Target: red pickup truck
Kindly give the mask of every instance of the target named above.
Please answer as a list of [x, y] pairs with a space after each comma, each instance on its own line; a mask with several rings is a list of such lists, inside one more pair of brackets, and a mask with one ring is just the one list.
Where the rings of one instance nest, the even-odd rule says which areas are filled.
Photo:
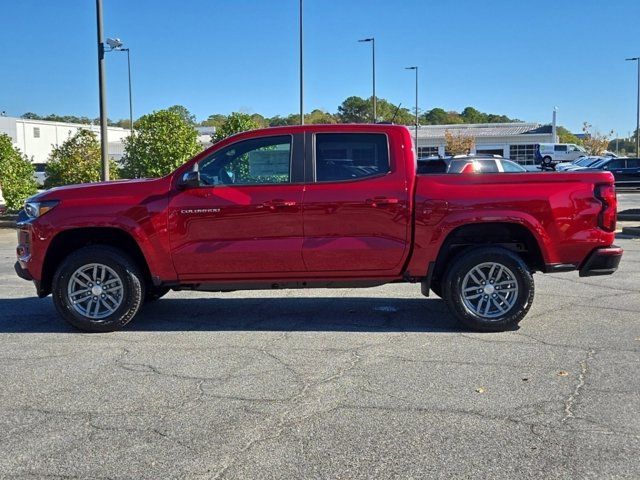
[[579, 270], [580, 276], [610, 274], [617, 269], [623, 250], [613, 245], [617, 203], [611, 172], [418, 174], [416, 157], [410, 132], [404, 127], [391, 125], [311, 125], [264, 129], [242, 133], [215, 144], [164, 178], [118, 181], [56, 188], [29, 198], [19, 220], [16, 272], [24, 279], [33, 280], [40, 298], [52, 293], [56, 310], [73, 325], [87, 331], [113, 331], [130, 322], [144, 302], [162, 297], [170, 289], [221, 292], [246, 289], [369, 287], [392, 282], [420, 283], [425, 296], [431, 290], [444, 299], [455, 316], [465, 325], [477, 330], [496, 331], [514, 328], [530, 308], [534, 294], [533, 273]]

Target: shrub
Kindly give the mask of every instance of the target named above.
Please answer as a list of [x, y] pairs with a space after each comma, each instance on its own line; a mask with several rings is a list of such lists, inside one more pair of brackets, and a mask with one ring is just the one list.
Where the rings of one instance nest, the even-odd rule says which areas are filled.
[[[97, 182], [101, 180], [101, 152], [100, 143], [95, 133], [89, 130], [81, 129], [71, 136], [59, 146], [55, 147], [49, 156], [49, 160], [45, 168], [46, 177], [45, 188], [71, 184]], [[110, 159], [110, 179], [117, 179], [119, 175], [117, 164]]]
[[177, 111], [161, 110], [144, 116], [136, 122], [134, 135], [125, 139], [125, 153], [122, 160], [123, 168], [123, 176], [129, 178], [152, 177], [160, 177], [169, 173], [199, 152], [201, 147], [197, 140], [197, 131]]
[[8, 210], [15, 211], [20, 209], [27, 198], [37, 192], [37, 186], [34, 177], [34, 168], [25, 155], [22, 154], [18, 149], [14, 147], [11, 137], [5, 134], [0, 134], [0, 184], [6, 203]]

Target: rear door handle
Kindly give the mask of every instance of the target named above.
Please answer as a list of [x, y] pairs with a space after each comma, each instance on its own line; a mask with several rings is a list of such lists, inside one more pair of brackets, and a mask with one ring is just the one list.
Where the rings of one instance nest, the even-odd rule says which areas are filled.
[[380, 196], [379, 197], [375, 197], [372, 199], [367, 199], [366, 202], [367, 204], [372, 206], [373, 207], [383, 206], [390, 205], [395, 205], [399, 203], [399, 202], [398, 198], [391, 198]]

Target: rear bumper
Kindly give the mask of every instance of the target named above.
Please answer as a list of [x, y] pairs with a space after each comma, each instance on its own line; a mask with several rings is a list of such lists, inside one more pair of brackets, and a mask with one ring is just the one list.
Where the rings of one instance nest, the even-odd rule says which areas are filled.
[[593, 251], [587, 258], [579, 270], [579, 276], [582, 277], [588, 276], [607, 275], [614, 273], [617, 269], [623, 254], [623, 249], [617, 246], [613, 245], [612, 246], [599, 248]]

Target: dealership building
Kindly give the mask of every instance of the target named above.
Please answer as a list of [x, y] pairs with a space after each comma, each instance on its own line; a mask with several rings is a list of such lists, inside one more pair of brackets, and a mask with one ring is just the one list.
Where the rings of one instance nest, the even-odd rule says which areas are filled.
[[[100, 137], [100, 125], [69, 123], [21, 118], [16, 117], [0, 116], [0, 134], [5, 133], [12, 139], [14, 144], [35, 164], [47, 163], [49, 155], [53, 149], [61, 144], [80, 129], [86, 129], [94, 132]], [[117, 160], [123, 156], [123, 140], [130, 134], [130, 130], [118, 127], [108, 127], [108, 138], [109, 142], [108, 151], [109, 156]]]
[[523, 164], [529, 164], [534, 163], [536, 145], [540, 143], [554, 143], [555, 141], [551, 125], [543, 125], [535, 123], [514, 122], [514, 123], [470, 124], [436, 125], [419, 126], [418, 131], [418, 157], [425, 157], [435, 155], [446, 155], [445, 131], [455, 135], [461, 135], [471, 137], [475, 140], [475, 146], [471, 153], [500, 155]]

